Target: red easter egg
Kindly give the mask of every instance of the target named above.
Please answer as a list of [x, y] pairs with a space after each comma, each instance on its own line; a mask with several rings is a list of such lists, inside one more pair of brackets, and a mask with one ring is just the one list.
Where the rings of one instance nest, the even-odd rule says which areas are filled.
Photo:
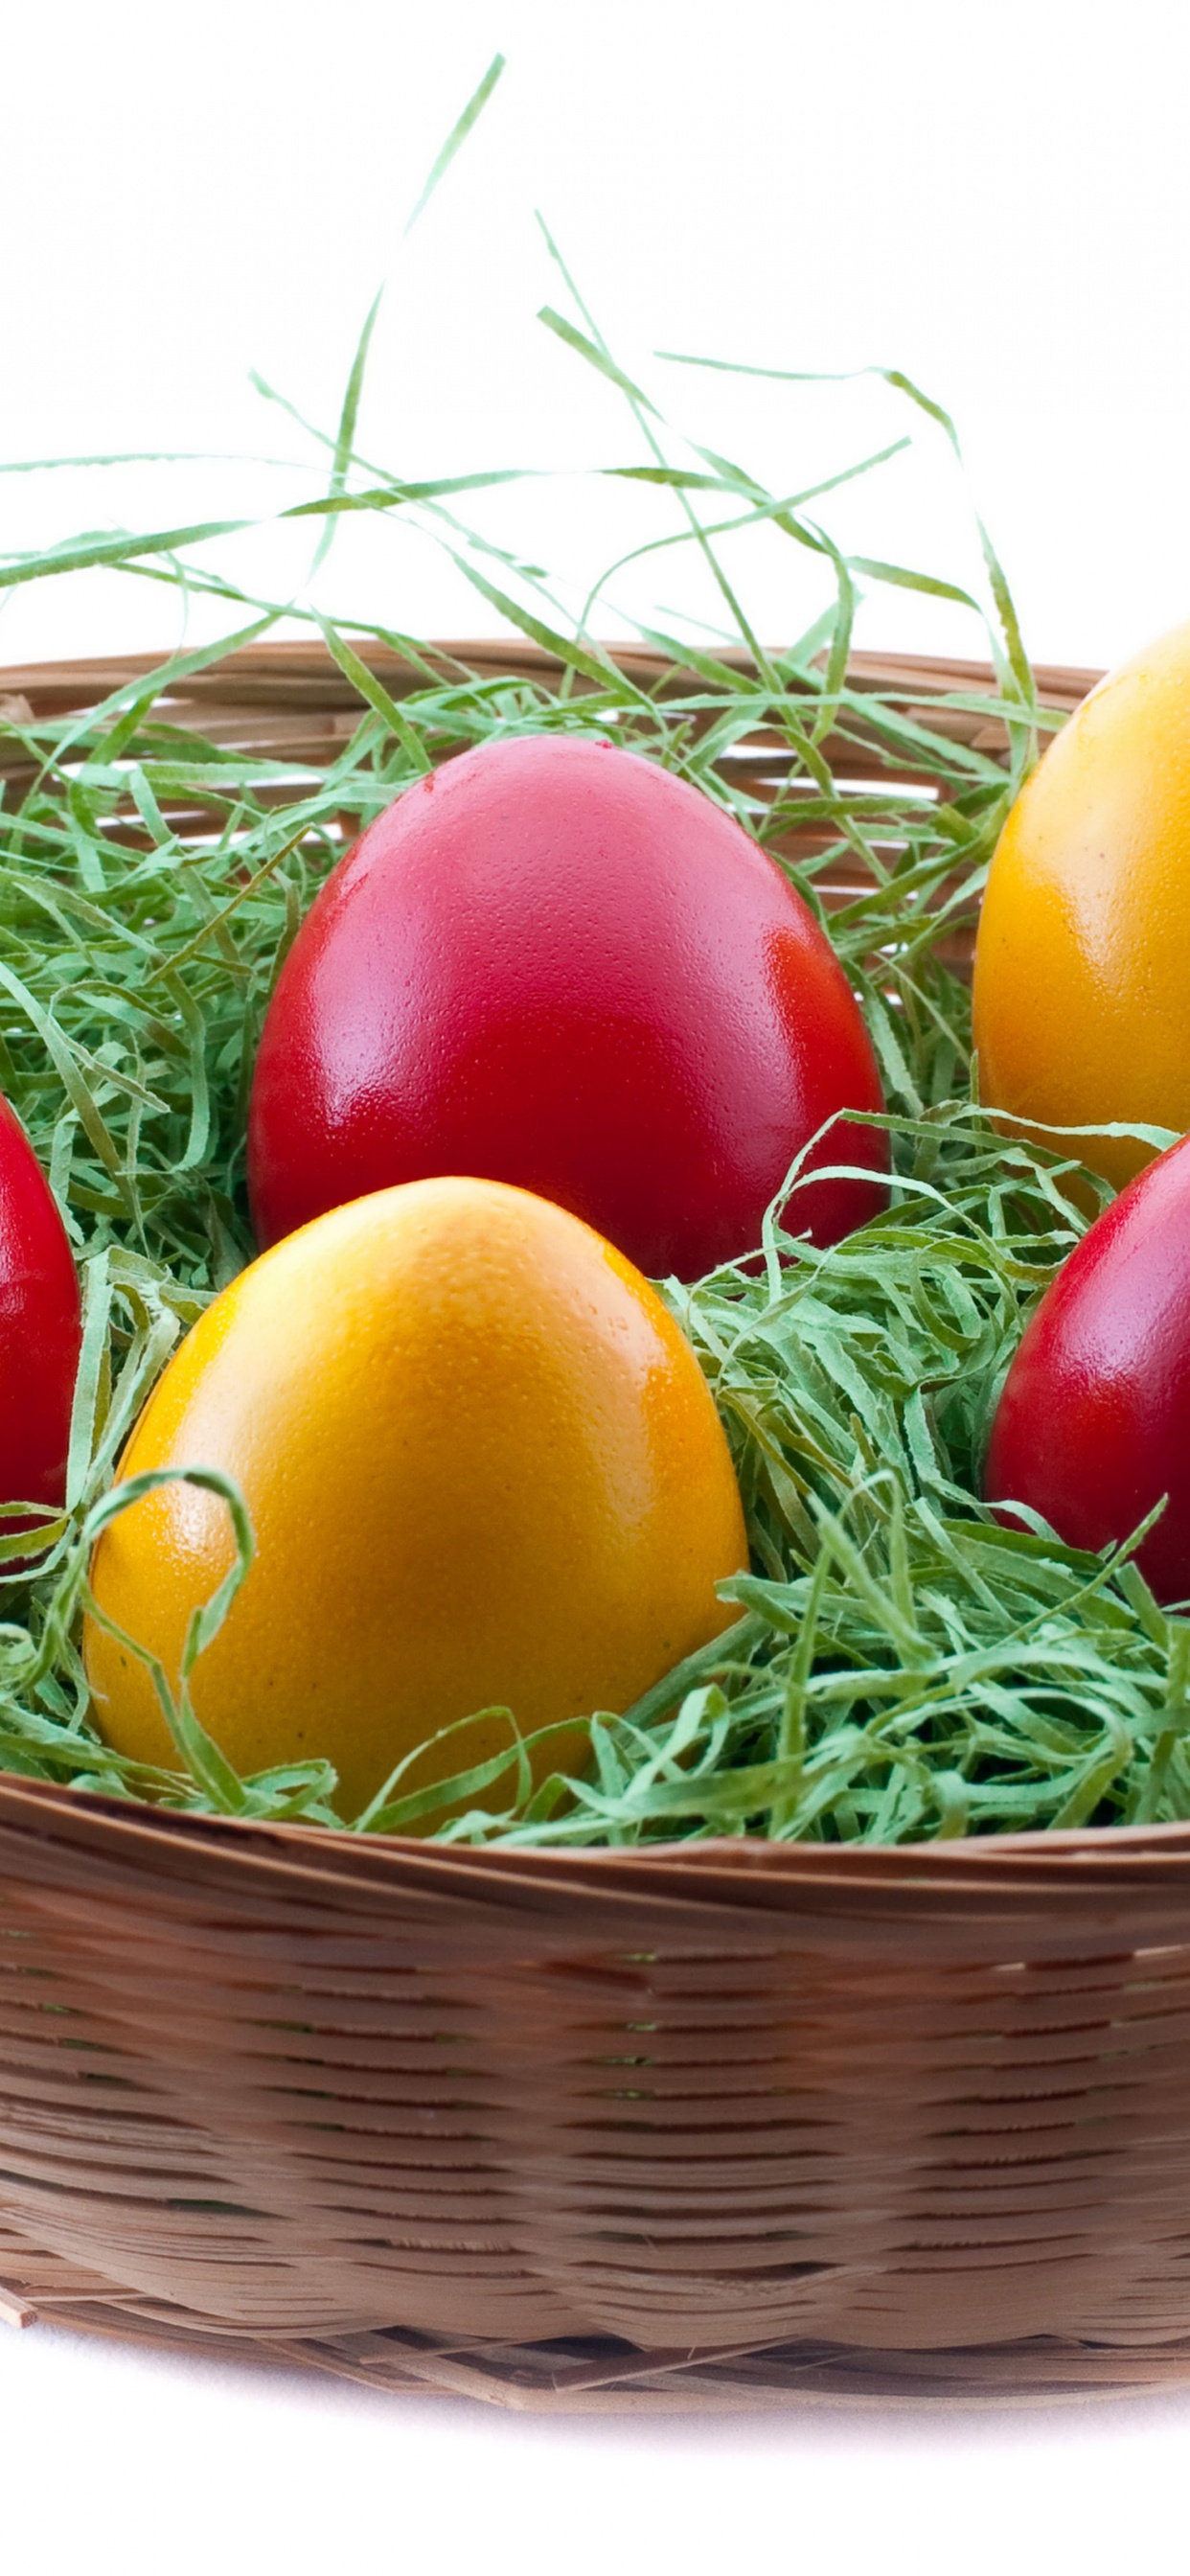
[[1069, 1545], [1095, 1551], [1125, 1539], [1164, 1495], [1167, 1506], [1139, 1550], [1137, 1562], [1155, 1592], [1166, 1602], [1190, 1597], [1190, 1141], [1187, 1136], [1149, 1165], [1098, 1218], [1058, 1272], [1026, 1329], [1005, 1383], [994, 1420], [984, 1475], [985, 1494], [999, 1506], [1022, 1501], [1040, 1513]]
[[[264, 1025], [249, 1114], [249, 1179], [257, 1238], [266, 1245], [337, 1204], [397, 1183], [449, 1174], [504, 1180], [555, 1201], [590, 1223], [648, 1274], [692, 1278], [758, 1244], [763, 1214], [800, 1150], [836, 1112], [884, 1106], [873, 1050], [843, 969], [805, 903], [740, 825], [702, 793], [645, 758], [587, 738], [541, 735], [507, 739], [456, 758], [412, 787], [366, 831], [320, 892], [287, 957]], [[829, 1245], [884, 1204], [878, 1179], [817, 1181], [791, 1201], [791, 1228]], [[813, 1162], [887, 1169], [885, 1134], [840, 1123], [814, 1150]]]
[[[20, 1122], [0, 1097], [0, 1501], [60, 1505], [64, 1498], [70, 1422], [81, 1335], [79, 1288], [71, 1251], [56, 1204]], [[16, 1523], [0, 1523], [0, 1534], [11, 1533]]]

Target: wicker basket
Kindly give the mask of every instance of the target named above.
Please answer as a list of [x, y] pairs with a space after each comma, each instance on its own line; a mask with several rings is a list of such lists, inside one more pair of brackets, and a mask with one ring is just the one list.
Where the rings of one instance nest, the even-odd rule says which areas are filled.
[[[554, 2410], [782, 2405], [807, 2396], [922, 2400], [1079, 2396], [1190, 2379], [1190, 1826], [1014, 1837], [911, 1849], [706, 1843], [660, 1852], [481, 1851], [171, 1816], [6, 1777], [0, 1794], [0, 2315], [314, 2367], [383, 2387], [470, 2394], [508, 2406]], [[188, 684], [172, 720], [307, 762], [336, 747], [359, 706], [319, 646], [257, 647]], [[0, 705], [86, 706], [145, 664], [96, 664], [0, 673]], [[978, 667], [867, 661], [857, 669], [926, 716], [939, 689], [987, 684]], [[546, 656], [471, 645], [447, 648], [474, 665], [549, 676]], [[748, 775], [771, 785], [780, 762], [761, 741], [737, 755]], [[1054, 701], [1075, 705], [1093, 674], [1044, 673]], [[388, 687], [413, 684], [394, 656], [376, 655]], [[980, 719], [933, 715], [978, 739]]]

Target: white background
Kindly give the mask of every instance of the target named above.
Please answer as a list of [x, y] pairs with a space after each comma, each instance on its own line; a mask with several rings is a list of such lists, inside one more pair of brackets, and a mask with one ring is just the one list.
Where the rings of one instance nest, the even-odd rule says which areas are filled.
[[[578, 584], [624, 546], [677, 525], [672, 501], [597, 482], [586, 469], [642, 459], [623, 401], [536, 322], [539, 305], [567, 300], [533, 217], [541, 209], [623, 364], [643, 375], [666, 415], [788, 492], [910, 429], [912, 453], [830, 506], [830, 525], [848, 545], [966, 580], [979, 573], [967, 499], [940, 434], [879, 383], [782, 388], [657, 364], [657, 348], [813, 372], [896, 365], [948, 405], [960, 425], [974, 491], [1013, 580], [1034, 658], [1106, 663], [1189, 612], [1186, 36], [1174, 5], [1100, 0], [754, 0], [704, 13], [696, 0], [603, 0], [598, 9], [462, 0], [438, 10], [406, 0], [212, 0], [180, 13], [151, 0], [103, 0], [101, 5], [7, 11], [4, 33], [2, 432], [9, 460], [116, 450], [227, 450], [304, 460], [299, 476], [235, 465], [0, 478], [0, 550], [110, 524], [141, 528], [269, 509], [311, 491], [311, 448], [247, 383], [251, 367], [332, 430], [356, 338], [376, 286], [387, 282], [359, 435], [369, 456], [410, 476], [531, 465], [560, 476], [475, 505], [480, 523]], [[342, 533], [319, 586], [323, 606], [422, 632], [491, 632], [494, 614], [422, 540], [371, 519]], [[14, 592], [0, 615], [0, 659], [175, 641], [177, 600], [143, 582], [86, 575]], [[797, 633], [826, 595], [814, 560], [774, 535], [747, 541], [733, 560], [758, 625], [773, 643]], [[863, 640], [980, 652], [978, 621], [886, 589], [864, 611]], [[616, 589], [604, 632], [661, 603], [715, 621], [718, 603], [684, 556], [669, 554]], [[436, 150], [498, 46], [509, 68], [480, 125], [407, 243], [402, 230]], [[211, 558], [286, 597], [310, 553], [308, 531], [217, 548]]]
[[[33, 547], [80, 530], [267, 512], [318, 487], [310, 447], [247, 383], [251, 366], [331, 430], [360, 324], [377, 285], [388, 282], [359, 432], [367, 454], [411, 477], [517, 464], [552, 475], [476, 505], [476, 523], [555, 568], [568, 602], [609, 556], [670, 526], [670, 504], [594, 476], [641, 453], [622, 403], [540, 327], [537, 307], [567, 301], [533, 218], [542, 209], [617, 353], [672, 419], [788, 491], [911, 428], [911, 453], [832, 506], [831, 529], [848, 545], [969, 582], [979, 574], [968, 497], [941, 437], [878, 382], [780, 388], [660, 365], [662, 348], [811, 372], [901, 366], [956, 414], [974, 492], [1011, 574], [1034, 658], [1107, 664], [1190, 612], [1187, 41], [1173, 8], [1076, 0], [820, 0], [699, 13], [692, 0], [575, 6], [213, 0], [190, 10], [107, 4], [6, 13], [0, 201], [0, 456], [12, 460], [143, 448], [273, 455], [292, 467], [213, 462], [0, 477], [0, 552]], [[780, 2423], [554, 2426], [92, 2348], [42, 2329], [0, 2335], [0, 2469], [6, 2562], [95, 2571], [422, 2566], [462, 2571], [776, 2567], [1095, 2571], [1150, 2558], [1183, 2523], [1190, 2398], [992, 2416], [805, 2413]], [[495, 618], [423, 540], [371, 521], [343, 532], [318, 581], [323, 606], [429, 634], [491, 632]], [[139, 580], [69, 576], [13, 591], [0, 613], [0, 661], [176, 642], [178, 598]], [[814, 562], [772, 536], [740, 549], [737, 570], [766, 641], [787, 641], [824, 602]], [[613, 635], [656, 607], [713, 622], [719, 611], [691, 564], [672, 552], [619, 581], [599, 623]], [[864, 642], [980, 653], [975, 619], [885, 590], [863, 609]], [[401, 232], [438, 146], [498, 46], [509, 68], [485, 116], [408, 242]], [[269, 529], [213, 550], [209, 560], [280, 597], [300, 586], [310, 538]]]

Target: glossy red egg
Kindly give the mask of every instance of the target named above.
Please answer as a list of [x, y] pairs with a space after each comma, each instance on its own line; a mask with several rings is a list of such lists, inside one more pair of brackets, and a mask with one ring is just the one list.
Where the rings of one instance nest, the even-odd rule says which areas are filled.
[[[333, 1205], [397, 1183], [449, 1173], [504, 1180], [560, 1203], [592, 1225], [648, 1274], [692, 1278], [758, 1243], [763, 1213], [801, 1148], [835, 1112], [884, 1106], [873, 1050], [841, 966], [804, 902], [746, 832], [703, 794], [644, 758], [591, 739], [531, 735], [463, 754], [409, 789], [336, 868], [312, 907], [281, 972], [262, 1036], [249, 1115], [249, 1181], [258, 1239], [267, 1245]], [[840, 1239], [883, 1204], [878, 1180], [817, 1181], [792, 1202], [791, 1224], [822, 1245]], [[813, 1161], [887, 1168], [882, 1131], [837, 1125]]]
[[[0, 1501], [60, 1505], [64, 1499], [71, 1411], [81, 1337], [79, 1289], [71, 1251], [55, 1201], [21, 1125], [5, 1101], [0, 1098]], [[0, 1534], [10, 1534], [16, 1523], [0, 1523]]]
[[1027, 1327], [1005, 1383], [993, 1424], [984, 1477], [985, 1494], [998, 1505], [1021, 1500], [1040, 1512], [1069, 1544], [1094, 1551], [1125, 1539], [1164, 1495], [1167, 1508], [1138, 1551], [1138, 1564], [1158, 1597], [1167, 1602], [1190, 1597], [1190, 1141], [1188, 1136], [1147, 1167], [1100, 1216], [1059, 1271]]

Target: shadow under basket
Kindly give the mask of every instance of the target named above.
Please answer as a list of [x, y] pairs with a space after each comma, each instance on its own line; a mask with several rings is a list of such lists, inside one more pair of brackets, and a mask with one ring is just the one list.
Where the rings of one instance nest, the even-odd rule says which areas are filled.
[[[329, 2372], [380, 2389], [459, 2395], [541, 2412], [771, 2408], [808, 2400], [1006, 2403], [1114, 2393], [1190, 2381], [1190, 1826], [1009, 1837], [899, 1849], [735, 1842], [632, 1851], [483, 1850], [181, 1817], [6, 1776], [0, 1779], [0, 2316]], [[219, 739], [310, 761], [334, 751], [356, 723], [360, 702], [319, 645], [254, 647], [186, 683], [169, 717]], [[111, 662], [0, 673], [0, 697], [41, 712], [91, 704], [143, 664]], [[984, 670], [868, 657], [853, 672], [928, 718], [930, 697], [989, 684]], [[526, 648], [445, 646], [473, 667], [547, 679], [558, 667]], [[1042, 673], [1053, 703], [1076, 705], [1093, 673]], [[771, 787], [781, 759], [744, 744], [736, 768]], [[935, 713], [985, 748], [996, 732], [979, 715]], [[625, 661], [664, 686], [664, 665], [637, 652]], [[399, 658], [368, 655], [399, 694]]]

